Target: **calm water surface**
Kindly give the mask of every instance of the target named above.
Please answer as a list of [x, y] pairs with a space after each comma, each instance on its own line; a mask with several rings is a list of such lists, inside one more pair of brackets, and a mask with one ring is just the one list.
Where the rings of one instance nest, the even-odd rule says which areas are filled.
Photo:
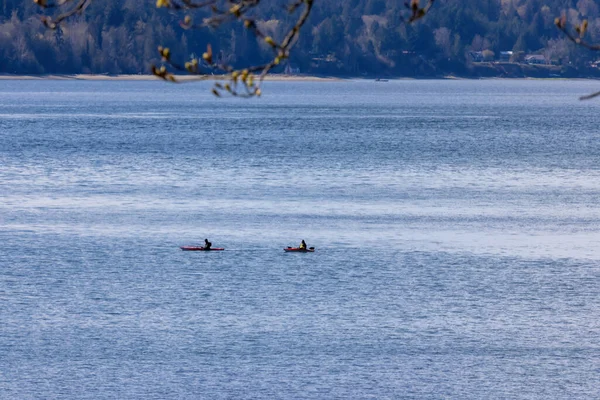
[[[600, 396], [600, 204], [600, 103], [576, 100], [598, 86], [588, 81], [512, 81], [267, 82], [264, 97], [256, 100], [213, 99], [207, 85], [169, 85], [158, 82], [0, 81], [0, 399], [288, 399], [507, 398], [544, 399], [596, 398]], [[227, 251], [215, 253], [181, 252], [178, 246], [201, 243], [205, 237]], [[302, 238], [318, 250], [313, 254], [285, 254], [281, 248], [298, 244]]]

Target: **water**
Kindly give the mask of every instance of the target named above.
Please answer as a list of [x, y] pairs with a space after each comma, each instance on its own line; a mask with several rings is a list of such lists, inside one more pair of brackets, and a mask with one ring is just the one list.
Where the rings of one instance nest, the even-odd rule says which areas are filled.
[[[0, 399], [124, 398], [131, 399], [385, 398], [595, 398], [600, 374], [600, 298], [597, 287], [600, 277], [600, 115], [598, 102], [578, 102], [577, 97], [594, 89], [590, 81], [512, 81], [267, 82], [261, 100], [213, 99], [206, 85], [174, 85], [152, 82], [0, 81]], [[211, 253], [181, 252], [177, 246], [201, 243], [205, 237], [227, 251]], [[285, 254], [281, 248], [298, 244], [302, 238], [318, 250], [313, 254]]]

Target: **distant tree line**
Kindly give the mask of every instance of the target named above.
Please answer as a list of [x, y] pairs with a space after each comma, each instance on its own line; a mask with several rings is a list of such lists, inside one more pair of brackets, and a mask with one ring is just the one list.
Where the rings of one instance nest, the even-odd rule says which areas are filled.
[[[586, 74], [598, 54], [578, 47], [555, 27], [555, 18], [562, 15], [572, 25], [587, 19], [586, 38], [591, 43], [600, 42], [600, 7], [592, 0], [438, 0], [428, 16], [415, 24], [402, 23], [403, 2], [396, 0], [314, 0], [314, 5], [293, 52], [274, 70], [282, 73], [285, 69], [304, 73], [346, 76], [437, 76], [451, 74], [466, 76], [477, 74], [476, 65], [479, 61], [473, 54], [481, 55], [484, 61], [498, 59], [502, 52], [513, 52], [510, 61], [521, 62], [524, 55], [535, 54], [542, 56], [549, 63]], [[0, 73], [29, 74], [54, 74], [95, 73], [128, 74], [148, 73], [150, 64], [162, 62], [157, 46], [169, 47], [181, 60], [196, 58], [212, 43], [212, 57], [231, 65], [258, 64], [272, 58], [272, 50], [240, 24], [224, 23], [216, 29], [188, 30], [181, 26], [183, 15], [172, 10], [157, 9], [154, 1], [130, 0], [93, 1], [84, 13], [50, 31], [40, 21], [40, 9], [33, 1], [5, 0], [0, 5]], [[279, 40], [288, 33], [291, 17], [279, 0], [261, 0], [261, 15], [257, 22], [261, 32]]]

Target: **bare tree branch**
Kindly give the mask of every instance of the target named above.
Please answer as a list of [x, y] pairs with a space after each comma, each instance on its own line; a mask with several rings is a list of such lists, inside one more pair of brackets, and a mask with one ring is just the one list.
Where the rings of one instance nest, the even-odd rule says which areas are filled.
[[424, 17], [429, 11], [433, 5], [435, 0], [428, 0], [424, 7], [420, 7], [420, 0], [411, 0], [411, 3], [405, 2], [404, 6], [410, 11], [411, 15], [407, 20], [408, 24], [414, 22]]
[[[212, 48], [209, 44], [201, 58], [195, 58], [183, 63], [173, 61], [171, 49], [159, 46], [158, 51], [163, 62], [162, 66], [151, 65], [151, 72], [157, 77], [167, 81], [176, 83], [212, 79], [215, 72], [228, 83], [216, 83], [212, 91], [217, 96], [227, 93], [234, 96], [245, 97], [260, 96], [261, 92], [260, 86], [266, 75], [283, 61], [289, 58], [291, 49], [297, 42], [301, 29], [307, 21], [312, 9], [314, 0], [292, 0], [286, 9], [291, 16], [301, 10], [295, 22], [280, 42], [259, 29], [258, 22], [249, 14], [260, 5], [260, 0], [156, 0], [156, 8], [165, 8], [177, 11], [190, 12], [206, 9], [210, 9], [210, 16], [202, 19], [200, 23], [194, 23], [191, 15], [186, 15], [180, 26], [186, 29], [216, 28], [227, 22], [237, 22], [270, 48], [272, 55], [269, 61], [259, 65], [251, 65], [241, 69], [222, 62], [217, 62], [213, 56]], [[54, 18], [45, 16], [41, 19], [47, 27], [54, 29], [66, 19], [84, 10], [93, 0], [34, 0], [40, 7], [48, 9], [53, 8], [66, 10]], [[401, 20], [410, 24], [424, 17], [432, 7], [435, 0], [428, 0], [421, 6], [422, 0], [411, 0], [405, 3], [409, 16], [401, 16]], [[188, 73], [192, 78], [181, 79], [174, 72]]]
[[[59, 24], [64, 20], [74, 15], [82, 12], [91, 2], [91, 0], [79, 0], [74, 7], [67, 11], [58, 15], [57, 17], [53, 19], [44, 15], [41, 19], [45, 26], [51, 29], [56, 29]], [[34, 0], [34, 3], [38, 4], [41, 8], [64, 8], [70, 5], [76, 1], [72, 0], [58, 0], [54, 1], [44, 0]]]
[[582, 100], [585, 100], [592, 99], [596, 97], [600, 96], [600, 91], [593, 93], [589, 95], [582, 96], [578, 99]]
[[[273, 55], [269, 62], [259, 65], [255, 65], [240, 69], [236, 69], [232, 65], [215, 62], [210, 44], [200, 60], [194, 58], [183, 65], [172, 60], [170, 49], [159, 47], [159, 52], [163, 61], [173, 70], [194, 75], [196, 79], [179, 79], [164, 66], [158, 68], [155, 64], [151, 67], [153, 74], [162, 79], [173, 82], [187, 82], [195, 80], [206, 80], [209, 72], [220, 72], [227, 75], [229, 82], [224, 84], [217, 83], [213, 89], [213, 93], [219, 97], [224, 91], [234, 96], [245, 97], [260, 96], [261, 92], [260, 85], [269, 71], [289, 57], [290, 50], [297, 41], [301, 28], [306, 22], [313, 6], [313, 0], [296, 0], [288, 6], [288, 12], [295, 13], [298, 9], [303, 8], [295, 23], [280, 43], [260, 30], [255, 20], [248, 16], [248, 12], [259, 5], [259, 0], [228, 0], [229, 6], [228, 10], [220, 10], [214, 2], [210, 2], [212, 14], [210, 18], [205, 18], [201, 24], [192, 24], [192, 18], [187, 15], [182, 24], [184, 28], [192, 29], [210, 26], [218, 26], [228, 21], [235, 20], [240, 21], [246, 29], [254, 34], [258, 39], [263, 41], [272, 51]], [[175, 9], [190, 9], [201, 8], [199, 3], [191, 5], [190, 0], [182, 0], [181, 4], [170, 0], [159, 0], [160, 6]], [[208, 1], [203, 5], [208, 6]]]
[[585, 48], [596, 51], [600, 50], [600, 45], [591, 44], [583, 40], [588, 27], [588, 20], [583, 20], [582, 24], [575, 25], [574, 30], [575, 30], [575, 34], [569, 31], [567, 27], [566, 16], [564, 15], [559, 18], [555, 18], [555, 24], [559, 30], [563, 32], [569, 40]]
[[[588, 20], [583, 20], [581, 24], [574, 25], [574, 32], [570, 31], [567, 25], [567, 19], [565, 13], [560, 17], [555, 19], [555, 24], [559, 30], [563, 32], [566, 37], [574, 43], [587, 49], [594, 51], [600, 50], [600, 44], [592, 44], [584, 40], [584, 37], [587, 31], [588, 25]], [[596, 92], [588, 95], [582, 96], [578, 99], [583, 100], [588, 100], [600, 96], [600, 92]]]

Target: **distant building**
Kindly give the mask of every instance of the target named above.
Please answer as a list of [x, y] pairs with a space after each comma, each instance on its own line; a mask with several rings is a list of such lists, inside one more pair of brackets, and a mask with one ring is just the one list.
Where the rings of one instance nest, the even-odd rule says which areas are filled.
[[547, 60], [546, 59], [543, 55], [529, 55], [525, 56], [525, 62], [528, 64], [537, 64], [544, 65], [548, 64]]
[[311, 66], [317, 68], [329, 68], [333, 66], [341, 67], [342, 65], [340, 61], [338, 60], [334, 54], [328, 54], [327, 56], [313, 57], [311, 60]]
[[468, 53], [471, 59], [471, 61], [476, 62], [482, 62], [484, 61], [484, 57], [483, 52], [479, 51], [471, 51]]
[[312, 61], [317, 62], [323, 62], [332, 63], [337, 61], [335, 54], [329, 54], [325, 56], [316, 57], [312, 58]]
[[510, 62], [513, 55], [513, 52], [511, 51], [501, 51], [499, 57], [499, 61], [504, 62]]

